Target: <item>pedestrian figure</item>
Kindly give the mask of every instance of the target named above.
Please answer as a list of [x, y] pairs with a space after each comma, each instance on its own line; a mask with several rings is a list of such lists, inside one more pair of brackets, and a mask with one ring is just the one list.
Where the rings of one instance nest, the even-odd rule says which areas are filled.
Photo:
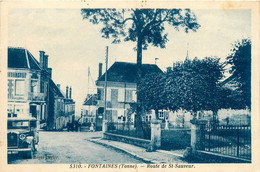
[[77, 133], [78, 129], [79, 126], [77, 121], [74, 122], [75, 130]]
[[91, 123], [90, 130], [92, 133], [94, 131], [94, 127], [93, 123]]
[[67, 130], [69, 133], [70, 129], [70, 123], [68, 121], [67, 126]]

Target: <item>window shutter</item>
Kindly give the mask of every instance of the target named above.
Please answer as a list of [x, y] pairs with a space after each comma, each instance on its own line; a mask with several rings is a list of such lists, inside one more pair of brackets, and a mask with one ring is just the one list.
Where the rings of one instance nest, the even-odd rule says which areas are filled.
[[107, 101], [111, 101], [111, 89], [107, 88]]
[[132, 102], [133, 100], [133, 90], [126, 90], [126, 102]]
[[118, 101], [120, 102], [124, 102], [124, 89], [118, 89]]
[[132, 91], [132, 101], [136, 102], [137, 97], [136, 92], [137, 91]]

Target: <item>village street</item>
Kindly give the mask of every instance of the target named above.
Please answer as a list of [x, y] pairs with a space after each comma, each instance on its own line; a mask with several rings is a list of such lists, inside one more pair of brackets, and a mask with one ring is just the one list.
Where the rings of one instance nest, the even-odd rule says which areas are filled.
[[38, 147], [38, 150], [33, 159], [28, 159], [16, 158], [16, 156], [9, 157], [9, 164], [47, 164], [58, 163], [63, 164], [80, 163], [84, 164], [99, 163], [103, 164], [114, 163], [131, 163], [133, 164], [144, 163], [141, 161], [133, 158], [128, 155], [106, 147], [91, 142], [88, 140], [92, 138], [101, 137], [102, 133], [98, 132], [50, 132], [43, 131], [39, 132], [40, 140]]

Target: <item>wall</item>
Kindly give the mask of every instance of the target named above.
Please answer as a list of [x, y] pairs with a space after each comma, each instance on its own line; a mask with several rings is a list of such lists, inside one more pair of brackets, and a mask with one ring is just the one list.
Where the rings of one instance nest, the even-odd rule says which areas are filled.
[[148, 148], [151, 143], [151, 141], [142, 139], [136, 138], [125, 136], [114, 134], [108, 133], [104, 133], [104, 138], [110, 140], [118, 141], [126, 143], [131, 144], [142, 147], [147, 148]]
[[174, 129], [170, 130], [162, 130], [161, 133], [161, 148], [166, 150], [175, 149], [185, 149], [185, 148], [190, 146], [191, 132], [191, 130], [189, 129]]

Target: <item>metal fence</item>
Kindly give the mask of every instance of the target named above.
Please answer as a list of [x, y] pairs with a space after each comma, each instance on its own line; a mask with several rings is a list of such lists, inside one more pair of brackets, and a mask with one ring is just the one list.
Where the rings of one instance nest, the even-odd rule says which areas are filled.
[[202, 132], [202, 136], [203, 136], [201, 141], [202, 147], [201, 145], [202, 150], [227, 155], [243, 158], [247, 159], [251, 159], [251, 127], [249, 126], [214, 126], [208, 125], [200, 132]]
[[136, 128], [138, 127], [133, 124], [135, 123], [126, 123], [112, 122], [108, 122], [107, 125], [108, 129], [107, 132], [110, 133], [122, 135], [126, 136], [139, 138], [147, 140], [150, 140], [151, 138], [151, 130], [150, 123], [144, 122], [142, 122], [139, 130]]
[[180, 123], [174, 122], [176, 121], [171, 121], [167, 122], [163, 121], [161, 124], [161, 129], [163, 130], [167, 129], [165, 130], [180, 129], [190, 129], [191, 125], [190, 121], [184, 121]]

